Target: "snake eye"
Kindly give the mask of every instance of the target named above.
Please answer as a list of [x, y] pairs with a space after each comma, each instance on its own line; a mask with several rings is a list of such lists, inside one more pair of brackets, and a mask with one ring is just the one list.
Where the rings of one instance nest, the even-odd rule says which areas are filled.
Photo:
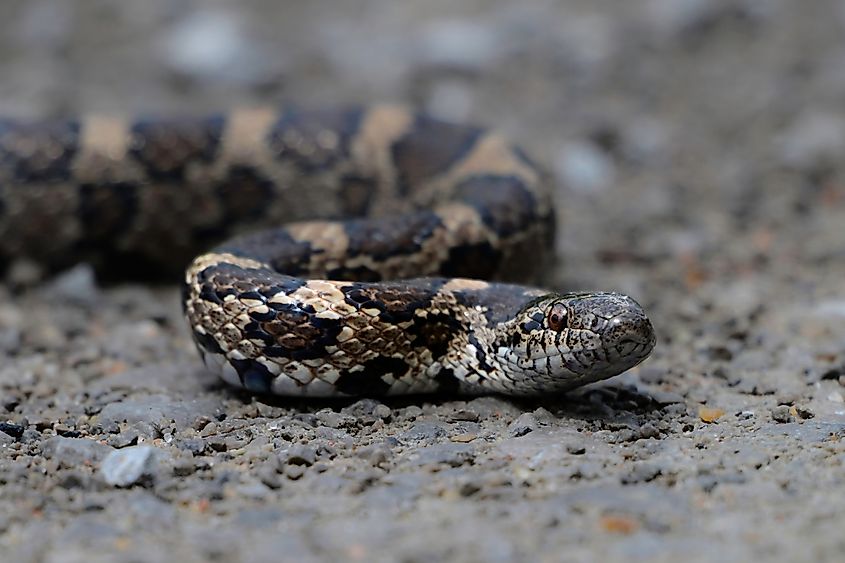
[[551, 309], [548, 314], [547, 319], [548, 326], [553, 330], [559, 332], [567, 327], [567, 309], [563, 303], [556, 303]]

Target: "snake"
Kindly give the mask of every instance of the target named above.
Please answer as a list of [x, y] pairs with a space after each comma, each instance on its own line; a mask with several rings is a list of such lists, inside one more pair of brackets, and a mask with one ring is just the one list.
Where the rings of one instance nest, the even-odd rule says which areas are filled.
[[318, 397], [439, 393], [533, 395], [560, 393], [620, 374], [642, 362], [655, 347], [655, 332], [647, 314], [633, 298], [616, 292], [553, 292], [536, 285], [552, 259], [556, 218], [552, 183], [541, 167], [499, 133], [472, 125], [445, 121], [401, 106], [385, 104], [350, 108], [243, 108], [215, 115], [122, 117], [101, 115], [47, 119], [0, 118], [0, 269], [24, 260], [56, 271], [82, 261], [119, 277], [181, 279], [182, 306], [192, 337], [207, 369], [230, 384], [260, 394]]

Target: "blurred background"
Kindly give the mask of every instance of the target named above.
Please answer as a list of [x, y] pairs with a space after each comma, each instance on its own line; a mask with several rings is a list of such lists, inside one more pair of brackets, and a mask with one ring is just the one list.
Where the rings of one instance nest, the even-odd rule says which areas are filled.
[[[534, 0], [520, 3], [492, 0], [395, 2], [370, 0], [288, 2], [199, 0], [5, 0], [0, 7], [0, 114], [39, 117], [86, 113], [171, 114], [213, 111], [254, 104], [343, 105], [381, 101], [403, 101], [447, 119], [478, 122], [507, 132], [553, 172], [561, 190], [561, 250], [570, 263], [587, 264], [598, 258], [637, 263], [673, 258], [682, 278], [697, 284], [717, 266], [700, 264], [712, 255], [727, 268], [756, 266], [777, 247], [778, 255], [825, 254], [836, 223], [822, 212], [807, 225], [790, 221], [806, 218], [806, 210], [840, 200], [838, 156], [845, 152], [845, 5], [835, 0], [796, 3], [785, 0], [636, 0], [612, 2]], [[595, 273], [579, 268], [567, 282], [577, 285], [595, 283]], [[794, 236], [779, 238], [777, 231], [787, 220]], [[834, 251], [845, 252], [845, 240]]]
[[[474, 122], [501, 130], [527, 149], [555, 178], [559, 220], [558, 257], [548, 284], [553, 288], [621, 290], [641, 301], [658, 331], [658, 348], [641, 368], [568, 400], [553, 399], [535, 404], [502, 399], [378, 405], [388, 416], [362, 426], [369, 403], [346, 410], [305, 404], [274, 406], [194, 382], [199, 365], [180, 314], [175, 289], [99, 288], [91, 276], [70, 273], [20, 297], [0, 287], [0, 348], [5, 352], [0, 381], [9, 416], [24, 436], [0, 481], [12, 501], [0, 514], [0, 533], [11, 529], [9, 544], [38, 561], [63, 561], [68, 544], [79, 562], [139, 544], [165, 562], [173, 545], [196, 561], [206, 558], [276, 560], [280, 553], [350, 559], [402, 555], [405, 561], [559, 558], [629, 560], [842, 560], [845, 391], [845, 3], [839, 0], [306, 0], [1, 0], [0, 5], [0, 115], [23, 117], [74, 116], [81, 113], [192, 114], [258, 104], [313, 106], [405, 102], [445, 119]], [[148, 490], [84, 500], [84, 492], [101, 487], [76, 461], [57, 473], [41, 455], [56, 429], [123, 446], [120, 436], [95, 425], [104, 408], [182, 415], [170, 431], [174, 442], [156, 444], [174, 458]], [[261, 473], [290, 440], [335, 448], [325, 473], [287, 466]], [[229, 418], [201, 436], [192, 421], [212, 416], [219, 404]], [[206, 528], [208, 513], [222, 525], [213, 534]], [[129, 428], [142, 438], [153, 425]], [[134, 534], [148, 539], [119, 545]]]

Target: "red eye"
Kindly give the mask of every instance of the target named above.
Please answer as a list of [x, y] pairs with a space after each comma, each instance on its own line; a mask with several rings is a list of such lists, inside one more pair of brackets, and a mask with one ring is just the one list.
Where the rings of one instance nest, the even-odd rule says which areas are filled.
[[567, 314], [567, 308], [561, 303], [556, 303], [549, 312], [547, 318], [547, 322], [550, 329], [558, 332], [566, 328], [567, 324], [566, 320]]

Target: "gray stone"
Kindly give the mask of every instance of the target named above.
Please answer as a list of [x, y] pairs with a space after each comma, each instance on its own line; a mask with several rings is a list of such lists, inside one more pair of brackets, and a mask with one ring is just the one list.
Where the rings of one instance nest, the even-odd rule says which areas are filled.
[[794, 422], [795, 418], [790, 411], [790, 407], [786, 405], [779, 405], [772, 409], [771, 413], [773, 419], [777, 422], [785, 423]]
[[421, 408], [415, 405], [411, 405], [406, 407], [401, 410], [401, 418], [408, 420], [414, 420], [420, 416], [423, 412]]
[[372, 411], [373, 416], [383, 420], [387, 420], [391, 417], [392, 413], [391, 409], [387, 405], [381, 404], [375, 406]]
[[341, 409], [342, 414], [358, 418], [365, 416], [374, 415], [376, 410], [382, 407], [387, 407], [382, 403], [373, 399], [365, 398], [367, 399], [361, 399], [348, 406]]
[[93, 268], [88, 264], [82, 263], [60, 274], [47, 285], [47, 292], [52, 300], [87, 305], [95, 304], [99, 298], [100, 294]]
[[289, 464], [284, 466], [283, 471], [284, 475], [288, 478], [292, 480], [297, 480], [301, 478], [304, 474], [306, 470], [306, 465], [293, 465]]
[[458, 467], [472, 463], [475, 457], [475, 448], [469, 444], [451, 443], [422, 447], [412, 450], [406, 458], [405, 463], [412, 466], [446, 465], [452, 467]]
[[0, 433], [0, 447], [6, 447], [11, 445], [17, 442], [15, 438], [5, 433]]
[[354, 417], [344, 416], [339, 413], [337, 413], [330, 409], [325, 409], [317, 412], [317, 418], [320, 424], [326, 427], [337, 429], [350, 424], [350, 422], [354, 422]]
[[539, 425], [535, 417], [532, 413], [524, 413], [508, 426], [508, 435], [512, 437], [518, 437], [523, 436], [538, 429]]
[[586, 451], [586, 447], [583, 441], [577, 440], [579, 441], [573, 440], [569, 441], [565, 444], [565, 448], [568, 453], [575, 455], [583, 455]]
[[382, 443], [380, 444], [372, 444], [358, 450], [356, 453], [359, 457], [368, 461], [372, 465], [377, 467], [382, 465], [394, 457], [391, 448], [386, 444]]
[[103, 461], [100, 468], [101, 474], [105, 482], [111, 485], [121, 487], [127, 487], [138, 483], [142, 477], [151, 475], [155, 469], [156, 457], [156, 449], [150, 446], [135, 446], [111, 452]]
[[317, 458], [317, 454], [315, 448], [309, 445], [295, 444], [279, 454], [279, 460], [282, 464], [293, 465], [299, 465], [310, 466], [314, 464]]
[[281, 481], [278, 472], [279, 466], [275, 463], [270, 462], [259, 465], [255, 470], [255, 476], [266, 486], [274, 490], [281, 488]]
[[259, 500], [267, 498], [272, 492], [273, 488], [261, 481], [254, 481], [250, 480], [249, 482], [238, 484], [232, 490], [235, 494], [245, 498]]
[[107, 443], [111, 446], [117, 448], [123, 448], [128, 446], [135, 445], [138, 441], [140, 433], [136, 428], [131, 428], [118, 434], [110, 436], [107, 440]]
[[222, 407], [218, 399], [197, 399], [182, 401], [175, 400], [164, 396], [155, 395], [144, 398], [124, 401], [106, 405], [99, 414], [99, 423], [104, 426], [125, 423], [133, 424], [138, 423], [145, 423], [158, 428], [162, 422], [175, 423], [177, 429], [189, 428], [194, 424], [195, 420], [201, 416], [213, 417], [222, 411]]
[[656, 464], [645, 462], [637, 462], [630, 471], [621, 477], [621, 482], [626, 485], [651, 481], [661, 474], [662, 471], [660, 466]]
[[200, 455], [206, 450], [206, 441], [201, 438], [189, 438], [176, 441], [175, 445], [180, 449], [187, 451], [195, 455]]
[[786, 436], [804, 442], [822, 442], [832, 440], [842, 440], [845, 436], [845, 423], [835, 422], [826, 422], [815, 420], [800, 423], [794, 422], [771, 424], [765, 425], [759, 429], [759, 435], [776, 436]]
[[67, 467], [74, 467], [86, 464], [92, 464], [97, 462], [113, 451], [110, 446], [85, 438], [54, 437], [43, 441], [41, 448], [44, 456], [56, 461], [61, 465]]
[[74, 470], [67, 471], [64, 471], [59, 474], [59, 478], [56, 485], [65, 489], [77, 489], [75, 488], [83, 489], [87, 488], [90, 479], [88, 475]]
[[430, 443], [436, 441], [440, 438], [446, 436], [447, 432], [443, 425], [435, 422], [417, 422], [408, 430], [399, 435], [400, 442], [407, 443]]
[[449, 414], [449, 420], [453, 422], [463, 421], [472, 422], [477, 422], [479, 419], [479, 414], [473, 410], [465, 409], [460, 409]]

